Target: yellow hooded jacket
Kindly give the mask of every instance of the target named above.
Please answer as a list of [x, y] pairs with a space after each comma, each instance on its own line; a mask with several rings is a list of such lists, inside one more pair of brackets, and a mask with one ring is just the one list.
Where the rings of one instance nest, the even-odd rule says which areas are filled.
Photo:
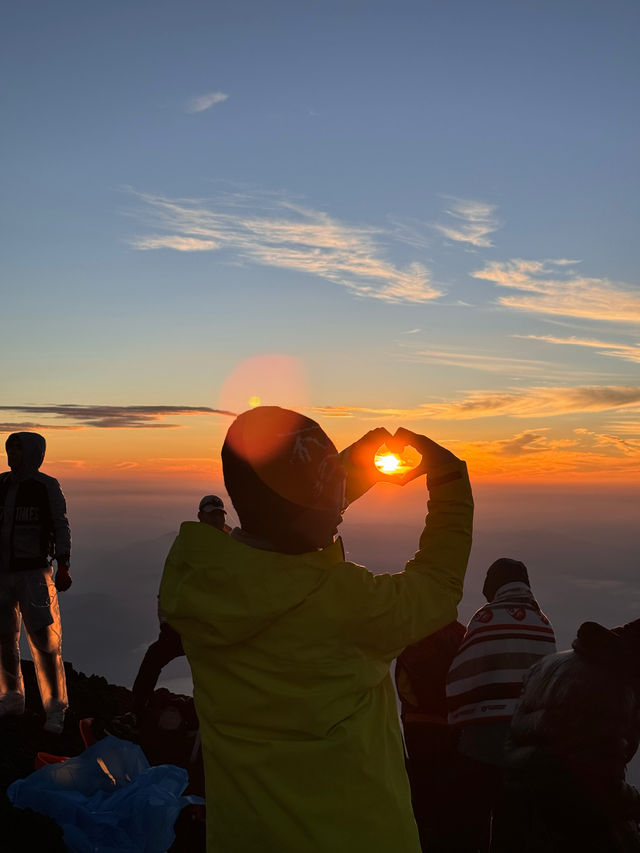
[[184, 522], [167, 558], [160, 590], [160, 610], [179, 633], [193, 673], [195, 703], [200, 722], [207, 790], [207, 851], [219, 853], [419, 853], [420, 847], [412, 811], [394, 692], [388, 665], [404, 647], [455, 620], [471, 544], [473, 504], [465, 463], [449, 462], [430, 474], [428, 513], [418, 552], [401, 573], [374, 575], [361, 566], [345, 561], [341, 540], [318, 552], [294, 556], [253, 548], [203, 523]]

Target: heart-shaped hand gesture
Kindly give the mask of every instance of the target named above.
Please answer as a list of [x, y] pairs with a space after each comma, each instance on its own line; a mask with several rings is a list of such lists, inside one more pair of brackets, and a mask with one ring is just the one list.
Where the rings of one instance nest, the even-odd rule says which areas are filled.
[[[346, 488], [346, 498], [348, 505], [360, 497], [377, 482], [386, 482], [401, 486], [426, 473], [433, 467], [457, 459], [452, 453], [425, 436], [413, 432], [404, 428], [399, 428], [393, 436], [383, 426], [372, 430], [340, 453], [340, 460], [347, 473]], [[383, 454], [376, 453], [386, 446], [388, 455], [400, 454], [401, 463], [397, 468], [397, 473], [389, 473], [389, 469], [384, 470], [384, 466], [376, 465], [376, 457]], [[409, 447], [422, 457], [417, 465], [412, 466], [413, 460], [402, 460], [403, 452]]]

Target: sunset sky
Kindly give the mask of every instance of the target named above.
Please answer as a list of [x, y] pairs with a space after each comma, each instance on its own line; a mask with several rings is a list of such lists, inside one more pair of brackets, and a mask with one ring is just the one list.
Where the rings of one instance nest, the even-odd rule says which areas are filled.
[[3, 24], [4, 105], [2, 222], [4, 299], [2, 436], [20, 428], [41, 430], [50, 444], [45, 470], [67, 481], [117, 476], [119, 483], [168, 475], [217, 483], [219, 448], [232, 413], [248, 408], [251, 398], [305, 410], [342, 446], [377, 424], [423, 431], [467, 459], [474, 480], [640, 482], [640, 282], [638, 276], [638, 37], [640, 8], [635, 0], [536, 2], [441, 0], [283, 0], [83, 2], [35, 0], [7, 6]]
[[[526, 562], [535, 591], [565, 649], [586, 618], [614, 626], [640, 615], [637, 573], [640, 482], [639, 64], [640, 4], [634, 0], [64, 0], [23, 0], [5, 5], [1, 31], [3, 131], [0, 143], [3, 307], [0, 441], [15, 430], [37, 430], [48, 440], [44, 471], [61, 479], [73, 529], [72, 589], [62, 597], [65, 657], [79, 669], [130, 686], [146, 647], [157, 635], [156, 593], [165, 556], [181, 519], [195, 519], [199, 497], [223, 490], [218, 454], [232, 415], [258, 402], [296, 408], [319, 420], [340, 449], [374, 426], [409, 427], [444, 444], [468, 462], [476, 504], [474, 543], [459, 616], [465, 622], [479, 605], [486, 567], [500, 555]], [[402, 489], [380, 485], [346, 513], [343, 531], [347, 557], [376, 570], [400, 570], [416, 548], [426, 508], [424, 481]], [[191, 681], [185, 661], [165, 669], [164, 684], [187, 692]]]

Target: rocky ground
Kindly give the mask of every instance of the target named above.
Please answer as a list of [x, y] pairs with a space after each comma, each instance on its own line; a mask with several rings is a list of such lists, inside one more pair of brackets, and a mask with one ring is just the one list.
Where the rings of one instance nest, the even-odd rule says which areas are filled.
[[[82, 718], [93, 718], [91, 729], [97, 738], [103, 736], [106, 729], [121, 737], [125, 736], [122, 731], [115, 731], [113, 721], [131, 710], [131, 692], [126, 688], [110, 684], [103, 677], [76, 672], [70, 663], [65, 663], [69, 703], [63, 734], [57, 735], [43, 731], [44, 714], [40, 701], [32, 662], [23, 661], [26, 701], [25, 715], [0, 719], [0, 825], [2, 829], [0, 849], [5, 853], [23, 853], [27, 850], [37, 850], [45, 841], [47, 853], [67, 853], [59, 826], [48, 818], [30, 811], [13, 808], [5, 794], [7, 787], [15, 780], [26, 776], [33, 771], [37, 753], [42, 752], [65, 756], [77, 755], [85, 749], [78, 725]], [[141, 744], [151, 764], [174, 763], [186, 766], [180, 757], [191, 753], [191, 743], [177, 733], [164, 733], [158, 738], [152, 734], [146, 737], [128, 737]], [[204, 827], [201, 814], [185, 808], [176, 826], [176, 840], [170, 853], [197, 853], [204, 848]], [[193, 716], [192, 701], [187, 697], [179, 697], [162, 690], [156, 692], [157, 701], [163, 705], [171, 704], [184, 711], [184, 717]], [[188, 792], [202, 793], [201, 779], [193, 780]]]

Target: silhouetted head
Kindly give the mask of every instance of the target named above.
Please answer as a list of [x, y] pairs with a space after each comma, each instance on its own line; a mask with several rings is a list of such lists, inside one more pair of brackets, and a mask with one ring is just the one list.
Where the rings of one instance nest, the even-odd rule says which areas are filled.
[[42, 435], [30, 432], [18, 432], [10, 435], [5, 442], [8, 464], [13, 472], [30, 471], [39, 469], [44, 459], [46, 447], [46, 441]]
[[199, 506], [198, 517], [200, 521], [223, 531], [225, 527], [225, 519], [226, 513], [223, 501], [217, 495], [207, 495], [201, 499]]
[[500, 558], [493, 563], [488, 569], [482, 592], [489, 603], [493, 600], [498, 589], [502, 586], [508, 583], [519, 582], [530, 585], [527, 569], [524, 563], [510, 558]]
[[285, 553], [303, 553], [325, 547], [332, 542], [342, 518], [341, 513], [345, 505], [345, 471], [340, 463], [335, 446], [316, 422], [296, 412], [278, 407], [257, 407], [240, 415], [229, 428], [222, 450], [222, 460], [225, 485], [244, 531], [272, 543], [278, 551]]
[[612, 629], [608, 629], [595, 622], [585, 622], [579, 627], [576, 638], [572, 644], [573, 649], [582, 657], [611, 671], [616, 672], [630, 680], [640, 680], [640, 619]]

